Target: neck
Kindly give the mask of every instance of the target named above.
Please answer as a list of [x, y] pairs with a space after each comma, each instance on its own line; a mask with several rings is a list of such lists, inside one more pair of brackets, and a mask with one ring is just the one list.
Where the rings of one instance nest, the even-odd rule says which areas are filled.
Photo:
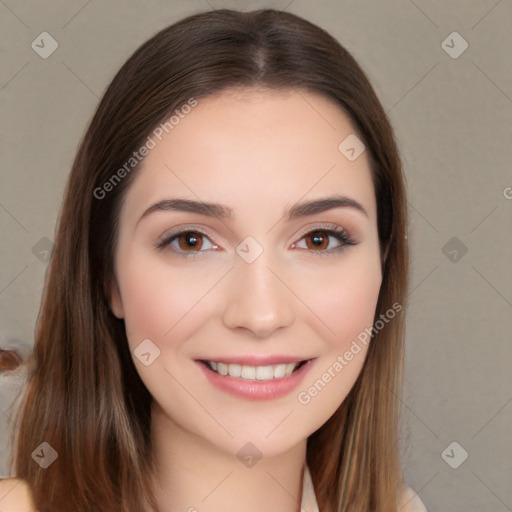
[[247, 465], [241, 462], [236, 453], [247, 441], [241, 437], [237, 440], [230, 439], [232, 444], [239, 447], [231, 451], [212, 444], [208, 440], [198, 436], [173, 422], [155, 403], [152, 409], [151, 431], [155, 464], [155, 473], [154, 478], [156, 498], [161, 512], [241, 512], [262, 512], [299, 512], [302, 494], [302, 478], [306, 455], [306, 440], [283, 453], [270, 457], [264, 456], [253, 465]]

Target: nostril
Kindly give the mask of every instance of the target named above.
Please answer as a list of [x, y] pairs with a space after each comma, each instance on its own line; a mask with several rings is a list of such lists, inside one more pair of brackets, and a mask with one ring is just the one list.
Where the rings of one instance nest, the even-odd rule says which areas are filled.
[[6, 350], [0, 349], [0, 372], [11, 371], [15, 370], [22, 366], [23, 362], [22, 358], [16, 351], [12, 350]]

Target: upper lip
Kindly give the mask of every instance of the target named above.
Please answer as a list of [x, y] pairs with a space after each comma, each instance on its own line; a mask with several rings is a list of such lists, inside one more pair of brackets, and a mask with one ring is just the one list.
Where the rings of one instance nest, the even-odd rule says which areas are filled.
[[312, 358], [306, 358], [298, 356], [278, 355], [273, 355], [263, 354], [261, 355], [251, 355], [229, 356], [223, 356], [203, 358], [197, 359], [200, 361], [207, 361], [222, 362], [228, 364], [236, 364], [250, 366], [267, 366], [281, 364], [296, 363], [308, 360]]

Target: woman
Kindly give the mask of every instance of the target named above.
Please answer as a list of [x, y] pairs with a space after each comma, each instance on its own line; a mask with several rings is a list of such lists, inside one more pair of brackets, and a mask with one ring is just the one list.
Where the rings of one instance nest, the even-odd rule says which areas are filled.
[[372, 511], [425, 510], [411, 491], [405, 491], [400, 467], [398, 429], [403, 347], [403, 318], [407, 285], [406, 202], [401, 166], [392, 128], [366, 76], [348, 52], [325, 31], [292, 14], [271, 10], [246, 12], [219, 10], [191, 16], [159, 32], [128, 59], [108, 88], [81, 143], [68, 182], [35, 341], [35, 370], [26, 389], [14, 457], [15, 478], [2, 481], [5, 511], [31, 506], [40, 511], [257, 511]]

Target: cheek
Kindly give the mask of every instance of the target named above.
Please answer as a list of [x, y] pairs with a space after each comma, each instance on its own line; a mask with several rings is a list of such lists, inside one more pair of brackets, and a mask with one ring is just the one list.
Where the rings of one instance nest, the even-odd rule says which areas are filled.
[[369, 337], [367, 331], [372, 328], [381, 282], [380, 266], [372, 264], [373, 258], [368, 260], [368, 264], [364, 264], [364, 259], [358, 260], [356, 265], [348, 265], [335, 274], [331, 272], [329, 278], [324, 277], [322, 290], [318, 289], [310, 299], [315, 306], [315, 314], [310, 317], [312, 327], [324, 343], [324, 350], [315, 369], [304, 382], [297, 395], [297, 402], [303, 406], [302, 412], [305, 424], [311, 432], [323, 425], [335, 412], [351, 390], [362, 369], [368, 348]]
[[380, 286], [380, 279], [373, 279], [370, 274], [357, 280], [357, 282], [345, 282], [341, 292], [338, 292], [338, 300], [333, 302], [329, 310], [329, 321], [336, 333], [334, 345], [341, 350], [345, 350], [358, 335], [373, 324], [375, 312]]
[[353, 258], [347, 266], [339, 265], [335, 272], [331, 269], [316, 277], [316, 287], [304, 286], [303, 292], [308, 298], [307, 302], [314, 314], [309, 317], [315, 331], [319, 333], [330, 348], [338, 351], [345, 350], [351, 343], [364, 329], [372, 326], [381, 283], [380, 263], [372, 257], [365, 258]]
[[201, 321], [195, 317], [202, 308], [197, 308], [222, 274], [222, 269], [191, 268], [184, 270], [171, 269], [163, 262], [140, 258], [126, 259], [126, 263], [121, 262], [118, 268], [118, 274], [121, 285], [126, 330], [129, 342], [132, 348], [144, 339], [149, 338], [162, 348], [176, 340], [185, 340], [191, 336]]

